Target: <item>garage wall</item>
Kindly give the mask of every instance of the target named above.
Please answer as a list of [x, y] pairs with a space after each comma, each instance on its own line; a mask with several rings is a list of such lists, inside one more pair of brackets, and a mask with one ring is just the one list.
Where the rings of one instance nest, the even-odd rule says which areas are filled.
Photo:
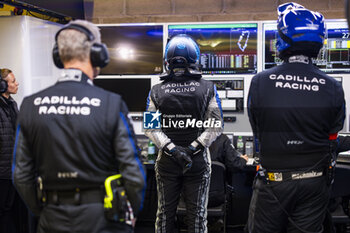
[[[99, 24], [106, 23], [137, 23], [160, 22], [191, 22], [214, 21], [233, 21], [256, 20], [275, 20], [277, 17], [276, 9], [278, 5], [290, 1], [280, 0], [94, 0], [94, 8], [92, 21]], [[344, 0], [294, 0], [294, 2], [301, 4], [310, 9], [318, 11], [322, 13], [328, 19], [345, 18], [344, 7]]]

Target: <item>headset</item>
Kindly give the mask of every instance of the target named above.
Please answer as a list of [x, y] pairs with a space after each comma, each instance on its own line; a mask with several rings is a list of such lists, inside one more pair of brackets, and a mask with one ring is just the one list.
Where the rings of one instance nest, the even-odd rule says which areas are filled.
[[8, 88], [8, 85], [7, 80], [6, 82], [3, 78], [2, 80], [1, 72], [1, 68], [0, 70], [0, 94], [1, 94], [6, 92]]
[[[90, 60], [93, 67], [98, 67], [102, 68], [106, 66], [109, 62], [109, 59], [108, 50], [105, 44], [103, 43], [98, 43], [96, 42], [92, 44], [90, 51]], [[87, 28], [81, 25], [77, 24], [71, 24], [62, 28], [56, 33], [55, 38], [55, 44], [53, 48], [52, 54], [54, 63], [58, 68], [64, 68], [64, 67], [59, 55], [59, 51], [57, 43], [57, 38], [61, 31], [69, 29], [73, 29], [79, 31], [83, 33], [87, 36], [88, 41], [94, 41], [95, 37], [91, 31]]]

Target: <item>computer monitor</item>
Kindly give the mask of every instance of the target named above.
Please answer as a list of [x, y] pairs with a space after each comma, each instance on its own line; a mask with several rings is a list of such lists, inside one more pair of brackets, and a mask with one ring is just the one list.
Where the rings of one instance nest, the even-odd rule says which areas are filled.
[[203, 74], [232, 74], [253, 73], [257, 72], [257, 23], [236, 23], [232, 24], [190, 24], [168, 25], [168, 34], [170, 39], [173, 35], [186, 34], [192, 37], [200, 45], [202, 70]]
[[147, 99], [151, 86], [151, 79], [145, 78], [124, 78], [120, 79], [116, 78], [97, 78], [93, 80], [95, 85], [107, 90], [121, 95], [123, 99], [126, 103], [130, 112], [144, 112], [146, 109], [146, 105]]
[[[335, 20], [331, 21], [326, 21], [326, 38], [323, 46], [317, 58], [313, 60], [314, 64], [324, 71], [328, 73], [346, 73], [350, 72], [350, 36], [346, 21], [341, 20]], [[264, 54], [263, 59], [264, 69], [267, 69], [282, 63], [282, 60], [278, 56], [276, 48], [277, 28], [277, 23], [266, 23], [263, 25], [264, 47]]]
[[102, 41], [107, 45], [110, 57], [110, 62], [106, 67], [101, 70], [101, 75], [153, 75], [162, 73], [163, 61], [163, 25], [118, 25], [116, 26], [98, 26], [101, 30], [101, 35]]
[[346, 21], [326, 21], [327, 31], [327, 38], [322, 49], [321, 50], [319, 55], [315, 62], [317, 66], [327, 73], [342, 73], [346, 72], [346, 73], [350, 72], [350, 36], [348, 26]]
[[225, 112], [244, 112], [244, 79], [243, 77], [241, 78], [235, 78], [234, 80], [228, 79], [225, 80], [221, 79], [219, 80], [211, 79], [212, 81], [216, 86], [217, 92], [219, 97], [221, 101], [222, 110]]
[[276, 47], [277, 33], [277, 24], [275, 23], [264, 23], [263, 26], [264, 47], [264, 52], [263, 59], [264, 69], [267, 69], [275, 66], [282, 63], [282, 61], [278, 56]]

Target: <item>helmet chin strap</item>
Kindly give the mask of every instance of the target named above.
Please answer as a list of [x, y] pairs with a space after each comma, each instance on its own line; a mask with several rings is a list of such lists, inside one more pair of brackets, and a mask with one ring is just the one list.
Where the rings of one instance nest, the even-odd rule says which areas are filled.
[[303, 55], [312, 58], [317, 57], [319, 52], [322, 47], [322, 45], [321, 43], [313, 42], [296, 42], [289, 48], [288, 48], [280, 53], [279, 56], [281, 58], [284, 60], [289, 57], [291, 56], [298, 55]]
[[165, 80], [171, 78], [175, 76], [183, 76], [192, 77], [198, 79], [202, 77], [202, 74], [200, 70], [201, 69], [201, 65], [189, 64], [185, 58], [180, 56], [177, 56], [168, 61], [169, 67], [168, 71], [160, 75], [160, 80]]
[[201, 71], [192, 69], [189, 66], [185, 68], [175, 68], [168, 71], [160, 75], [160, 80], [165, 80], [170, 79], [174, 77], [185, 76], [185, 77], [189, 77], [197, 79], [199, 79], [203, 76], [202, 75]]
[[199, 68], [193, 69], [189, 67], [185, 70], [188, 72], [185, 72], [185, 75], [188, 76], [198, 79], [202, 77], [202, 72], [199, 70], [197, 69]]
[[293, 43], [292, 39], [287, 36], [284, 34], [283, 33], [279, 27], [278, 28], [278, 33], [282, 40], [289, 44], [291, 47], [293, 44]]

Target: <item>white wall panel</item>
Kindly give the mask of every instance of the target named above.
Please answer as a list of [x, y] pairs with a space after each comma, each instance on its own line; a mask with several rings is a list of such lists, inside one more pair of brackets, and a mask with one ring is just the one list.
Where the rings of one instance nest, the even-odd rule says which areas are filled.
[[0, 27], [3, 33], [0, 37], [1, 50], [0, 57], [0, 68], [8, 68], [12, 70], [19, 83], [19, 89], [17, 94], [12, 96], [16, 101], [20, 105], [24, 97], [39, 91], [55, 83], [59, 74], [59, 70], [54, 65], [52, 59], [52, 50], [54, 42], [54, 35], [62, 25], [28, 16], [12, 16], [10, 17], [0, 17]]

